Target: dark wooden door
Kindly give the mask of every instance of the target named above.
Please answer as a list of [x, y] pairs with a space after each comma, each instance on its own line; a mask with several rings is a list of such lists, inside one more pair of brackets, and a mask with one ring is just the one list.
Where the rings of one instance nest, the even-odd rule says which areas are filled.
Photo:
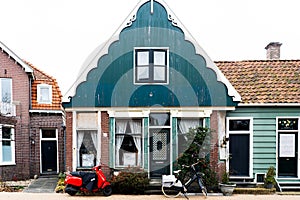
[[297, 177], [298, 155], [298, 147], [297, 143], [298, 139], [298, 133], [288, 132], [289, 133], [282, 132], [280, 134], [279, 132], [278, 143], [278, 147], [279, 151], [278, 153], [279, 157], [278, 158], [278, 176], [281, 177]]
[[42, 168], [42, 173], [57, 173], [57, 142], [55, 141], [41, 141], [41, 150]]
[[230, 140], [229, 138], [230, 143], [229, 152], [230, 155], [229, 160], [229, 165], [230, 175], [233, 176], [249, 176], [249, 169], [250, 149], [250, 145], [249, 147], [250, 141], [249, 134], [230, 134]]

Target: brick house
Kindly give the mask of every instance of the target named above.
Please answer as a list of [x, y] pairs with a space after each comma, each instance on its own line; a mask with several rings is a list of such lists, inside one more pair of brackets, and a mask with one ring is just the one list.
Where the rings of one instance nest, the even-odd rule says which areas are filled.
[[35, 175], [50, 174], [56, 174], [60, 171], [64, 171], [64, 147], [63, 137], [64, 133], [63, 118], [63, 112], [61, 108], [61, 98], [62, 96], [57, 83], [55, 79], [41, 71], [32, 65], [22, 60], [12, 51], [2, 43], [0, 42], [0, 100], [0, 136], [1, 140], [0, 145], [0, 176], [1, 180], [16, 180], [27, 179]]

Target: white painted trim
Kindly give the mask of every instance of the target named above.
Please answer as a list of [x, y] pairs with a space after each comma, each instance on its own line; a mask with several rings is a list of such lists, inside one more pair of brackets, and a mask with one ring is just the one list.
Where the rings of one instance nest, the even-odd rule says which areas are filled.
[[72, 133], [72, 171], [75, 171], [77, 167], [77, 136], [76, 125], [77, 127], [76, 118], [77, 112], [75, 111], [73, 111], [72, 116], [73, 114], [72, 119], [73, 117], [72, 124], [73, 124], [72, 127], [73, 128]]
[[[229, 137], [229, 134], [249, 134], [249, 155], [249, 176], [248, 176], [236, 177], [238, 176], [230, 177], [235, 179], [238, 178], [253, 178], [253, 133], [253, 117], [226, 117], [226, 137]], [[229, 121], [231, 120], [250, 120], [250, 122], [249, 131], [229, 131]], [[229, 169], [229, 152], [230, 140], [228, 143], [226, 165], [227, 172]]]
[[[101, 111], [98, 111], [98, 133], [97, 135], [98, 139], [97, 152], [97, 156], [99, 160], [99, 163], [96, 163], [96, 165], [101, 164], [102, 152], [101, 153], [102, 145], [102, 135], [103, 135], [102, 131], [101, 122], [102, 124]], [[103, 137], [103, 139], [107, 139], [109, 138], [107, 134], [107, 137]]]
[[[57, 165], [57, 169], [56, 173], [60, 172], [59, 171], [59, 152], [58, 145], [59, 147], [58, 140], [58, 129], [54, 128], [55, 129], [51, 128], [40, 128], [40, 139], [39, 143], [40, 147], [40, 173], [43, 174], [42, 166], [43, 168], [42, 161], [42, 141], [55, 141], [56, 143], [56, 151]], [[55, 138], [43, 138], [42, 135], [43, 130], [55, 130]]]
[[[79, 75], [74, 83], [64, 96], [63, 98], [63, 102], [70, 102], [70, 99], [67, 97], [73, 97], [76, 93], [76, 89], [79, 84], [86, 81], [88, 72], [97, 67], [97, 63], [99, 58], [100, 58], [104, 55], [108, 54], [108, 50], [111, 44], [119, 40], [119, 36], [121, 32], [124, 28], [132, 26], [132, 22], [136, 20], [136, 15], [139, 8], [144, 4], [150, 0], [141, 0], [133, 10], [129, 16], [111, 37], [111, 38], [101, 45], [96, 48], [91, 54], [84, 64], [83, 64]], [[181, 28], [185, 34], [185, 40], [190, 41], [195, 47], [196, 53], [204, 57], [208, 68], [212, 69], [216, 74], [217, 80], [225, 84], [228, 90], [228, 95], [232, 97], [233, 101], [241, 101], [241, 97], [239, 94], [224, 75], [218, 68], [216, 65], [207, 54], [200, 46], [195, 39], [179, 20], [178, 20], [176, 16], [169, 7], [164, 0], [154, 0], [164, 6], [167, 11], [168, 15], [168, 20], [175, 26]]]
[[232, 111], [236, 109], [235, 107], [227, 107], [223, 106], [225, 107], [150, 107], [152, 108], [146, 107], [86, 107], [66, 108], [65, 111], [67, 112], [71, 112], [75, 111], [80, 112], [102, 111], [107, 111], [111, 116], [115, 115], [112, 113], [117, 112], [150, 112], [150, 109], [152, 113], [153, 111], [158, 112], [171, 112], [175, 111], [182, 112], [201, 112], [220, 111]]
[[[37, 87], [37, 103], [40, 104], [52, 104], [52, 85], [46, 84], [38, 84]], [[42, 95], [41, 93], [41, 89], [44, 89], [42, 88], [47, 89], [48, 89], [48, 95], [47, 93], [49, 100], [50, 101], [40, 101]]]
[[0, 43], [0, 47], [2, 50], [3, 51], [4, 51], [18, 63], [23, 67], [26, 73], [33, 73], [33, 69], [21, 59], [12, 51], [5, 45], [1, 42]]
[[63, 111], [61, 110], [29, 110], [30, 113], [44, 113], [59, 114], [63, 114]]
[[239, 102], [238, 107], [247, 107], [254, 106], [258, 107], [256, 106], [267, 107], [281, 107], [279, 106], [284, 107], [300, 107], [300, 103], [253, 103], [247, 104], [243, 103], [240, 103]]

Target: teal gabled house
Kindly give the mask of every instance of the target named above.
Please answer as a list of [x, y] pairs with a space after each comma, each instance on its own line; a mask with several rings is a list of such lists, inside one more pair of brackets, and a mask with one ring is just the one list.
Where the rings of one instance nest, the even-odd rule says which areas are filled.
[[65, 97], [63, 104], [66, 112], [66, 164], [68, 170], [78, 170], [92, 167], [100, 162], [116, 169], [122, 169], [128, 167], [140, 167], [149, 172], [149, 178], [160, 178], [162, 174], [172, 174], [173, 162], [183, 150], [181, 144], [186, 142], [184, 136], [191, 127], [202, 126], [212, 128], [214, 134], [209, 141], [211, 148], [205, 153], [210, 159], [212, 165], [218, 172], [220, 166], [226, 164], [219, 159], [219, 154], [226, 151], [218, 145], [225, 135], [226, 113], [235, 109], [241, 98], [239, 94], [201, 47], [189, 34], [171, 11], [164, 1], [156, 0], [141, 0], [130, 16], [117, 33], [101, 45], [95, 49], [84, 64], [76, 80]]

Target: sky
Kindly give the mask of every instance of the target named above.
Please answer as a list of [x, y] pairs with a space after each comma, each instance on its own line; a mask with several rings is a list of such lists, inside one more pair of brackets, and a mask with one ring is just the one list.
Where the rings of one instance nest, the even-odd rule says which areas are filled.
[[[82, 65], [95, 48], [110, 38], [134, 9], [140, 0], [8, 0], [0, 0], [0, 41], [13, 51], [20, 58], [29, 62], [57, 80], [63, 96], [75, 81]], [[281, 42], [281, 59], [300, 59], [300, 0], [164, 0], [175, 14], [178, 19], [206, 52], [213, 61], [263, 60], [267, 57], [265, 48], [269, 42]]]

